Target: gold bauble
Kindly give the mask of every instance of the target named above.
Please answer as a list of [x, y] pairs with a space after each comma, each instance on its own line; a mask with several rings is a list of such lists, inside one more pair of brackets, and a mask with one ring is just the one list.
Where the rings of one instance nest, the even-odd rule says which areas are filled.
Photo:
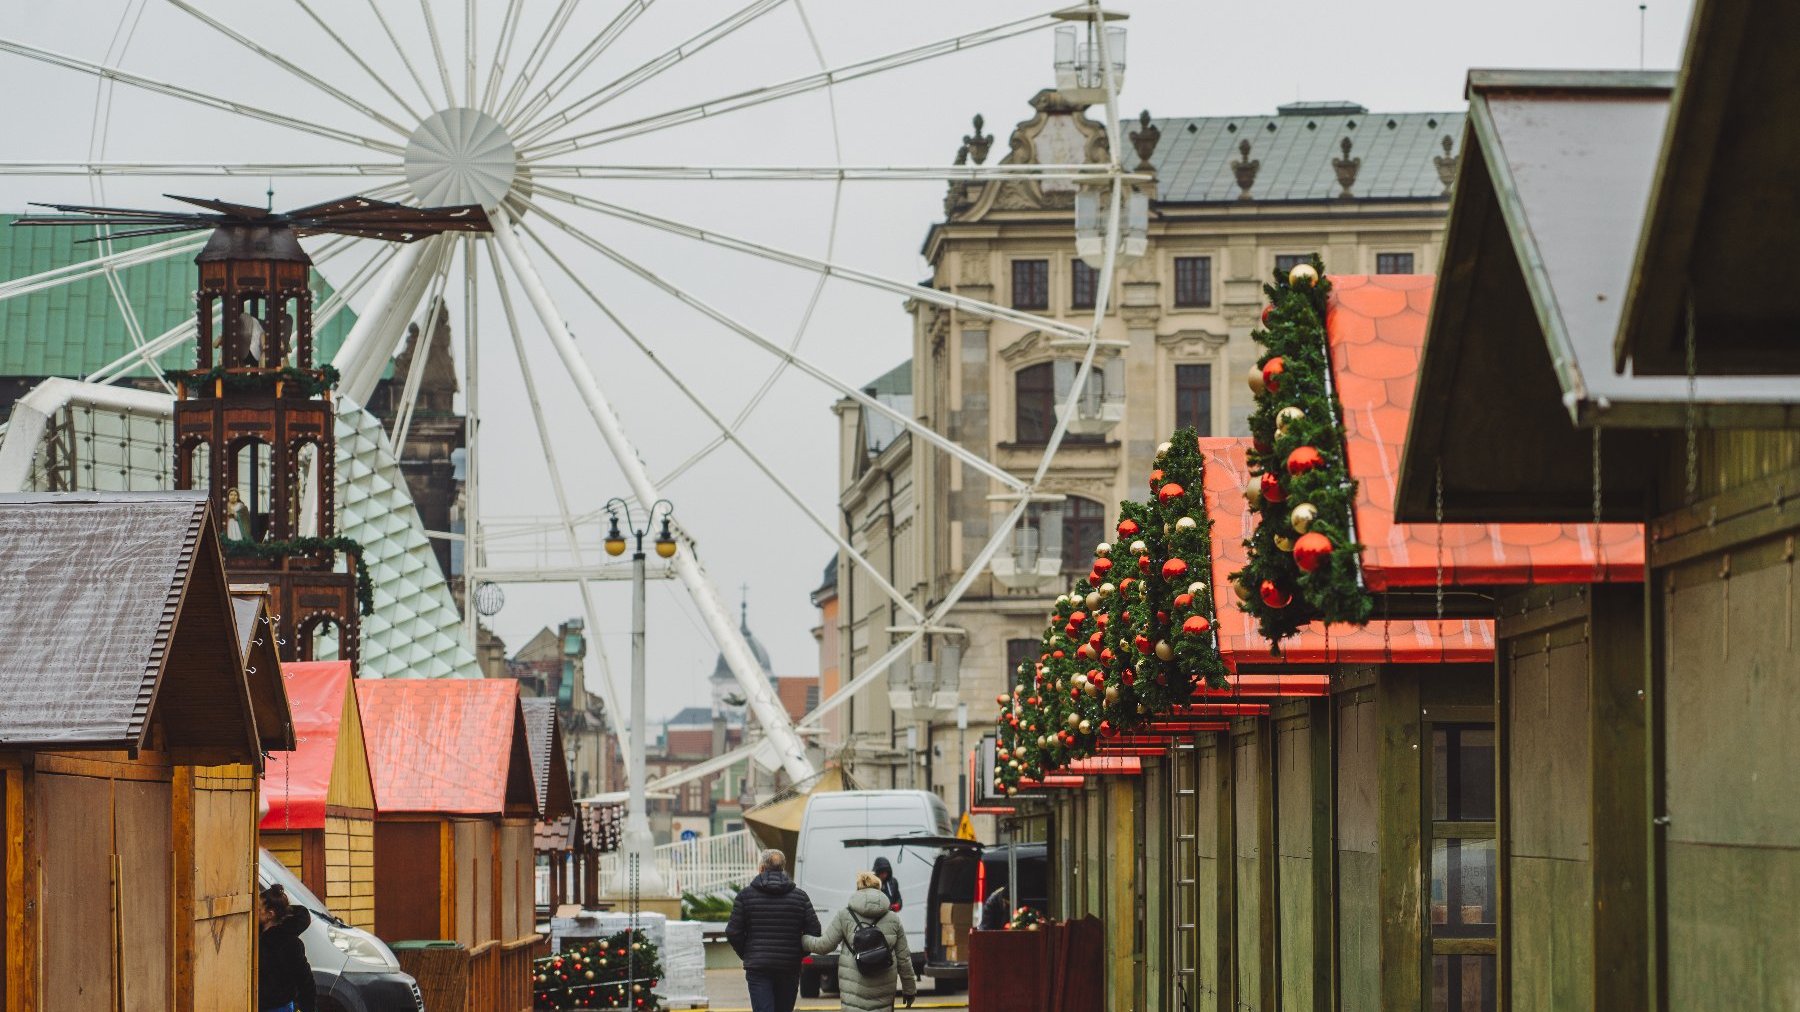
[[1020, 763], [1016, 760], [1010, 760], [1007, 764], [1009, 768], [1014, 769], [1020, 769]]
[[1173, 659], [1173, 650], [1171, 644], [1165, 640], [1157, 642], [1154, 648], [1155, 655], [1159, 660], [1168, 661]]
[[1234, 592], [1239, 601], [1244, 604], [1249, 604], [1252, 599], [1253, 593], [1249, 587], [1240, 582], [1234, 582]]
[[1147, 554], [1148, 550], [1146, 543], [1141, 540], [1133, 542], [1129, 549], [1134, 555], [1141, 556]]
[[1188, 593], [1197, 597], [1206, 591], [1207, 586], [1204, 582], [1196, 581], [1189, 585], [1187, 589]]
[[1110, 555], [1112, 547], [1108, 542], [1101, 542], [1095, 546], [1095, 555], [1098, 557], [1106, 557]]
[[1276, 428], [1278, 433], [1284, 431], [1290, 425], [1305, 418], [1305, 411], [1297, 406], [1291, 405], [1281, 409], [1276, 416]]
[[1167, 523], [1163, 523], [1163, 532], [1166, 538], [1171, 532], [1171, 526]]
[[1082, 691], [1086, 696], [1093, 697], [1099, 694], [1100, 689], [1098, 685], [1088, 680], [1082, 686]]
[[1005, 787], [1005, 793], [1009, 796], [1017, 795], [1017, 788], [1012, 786]]
[[1147, 705], [1142, 703], [1137, 704], [1136, 712], [1140, 715], [1147, 715], [1148, 713]]
[[1159, 461], [1165, 458], [1172, 448], [1170, 442], [1163, 442], [1158, 447], [1155, 454], [1156, 459]]
[[1245, 500], [1252, 510], [1260, 509], [1263, 503], [1263, 499], [1260, 487], [1260, 482], [1252, 482], [1245, 486], [1243, 493]]
[[1109, 704], [1116, 704], [1119, 697], [1119, 690], [1117, 686], [1109, 685], [1104, 691], [1105, 700]]
[[1098, 589], [1100, 594], [1103, 599], [1111, 597], [1116, 591], [1116, 587], [1111, 581], [1100, 585]]
[[1318, 512], [1317, 507], [1310, 503], [1301, 503], [1293, 508], [1289, 515], [1290, 523], [1296, 533], [1304, 534], [1308, 532], [1317, 518]]
[[1078, 714], [1070, 713], [1065, 720], [1068, 727], [1073, 728], [1077, 727], [1081, 720]]
[[1191, 516], [1181, 516], [1175, 523], [1175, 528], [1179, 530], [1186, 531], [1194, 530], [1197, 526], [1197, 522]]
[[1318, 280], [1319, 276], [1317, 271], [1311, 264], [1301, 263], [1292, 268], [1289, 275], [1289, 285], [1298, 288], [1302, 287], [1311, 288]]
[[1098, 609], [1101, 602], [1101, 598], [1098, 592], [1094, 591], [1089, 593], [1085, 600], [1085, 604], [1090, 611]]
[[1293, 548], [1293, 540], [1283, 535], [1275, 535], [1273, 539], [1275, 546], [1280, 550], [1284, 552], [1292, 552]]
[[1248, 385], [1253, 394], [1260, 396], [1266, 392], [1266, 387], [1261, 368], [1257, 366], [1252, 366], [1246, 377]]
[[1056, 600], [1056, 604], [1059, 606], [1066, 606], [1069, 602], [1069, 596], [1066, 594], [1061, 594]]
[[1091, 733], [1092, 728], [1089, 720], [1083, 719], [1078, 722], [1077, 728], [1081, 734], [1085, 735]]
[[1039, 747], [1046, 747], [1048, 742], [1048, 737], [1044, 735], [1039, 735], [1036, 740]]

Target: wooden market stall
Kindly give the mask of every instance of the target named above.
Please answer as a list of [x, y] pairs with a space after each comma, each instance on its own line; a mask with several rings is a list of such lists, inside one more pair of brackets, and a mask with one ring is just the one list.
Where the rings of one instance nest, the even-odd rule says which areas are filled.
[[545, 914], [566, 902], [576, 902], [584, 893], [582, 878], [585, 868], [582, 859], [588, 847], [587, 836], [575, 810], [562, 731], [555, 698], [521, 698], [521, 705], [530, 757], [536, 801], [536, 818], [533, 828], [533, 849], [535, 858], [547, 865], [549, 884]]
[[[1800, 669], [1793, 630], [1796, 518], [1790, 496], [1800, 485], [1800, 385], [1790, 336], [1797, 315], [1792, 287], [1765, 283], [1756, 270], [1800, 228], [1789, 202], [1768, 200], [1800, 166], [1788, 129], [1754, 120], [1740, 96], [1792, 81], [1790, 64], [1763, 56], [1795, 13], [1785, 5], [1747, 0], [1705, 0], [1694, 11], [1685, 68], [1676, 75], [1473, 73], [1470, 80], [1472, 144], [1461, 171], [1445, 254], [1446, 286], [1427, 343], [1398, 503], [1401, 517], [1420, 521], [1437, 508], [1456, 521], [1617, 519], [1645, 524], [1649, 575], [1643, 588], [1530, 589], [1503, 600], [1501, 631], [1513, 648], [1500, 676], [1511, 709], [1575, 710], [1586, 682], [1587, 734], [1579, 721], [1513, 722], [1516, 734], [1501, 737], [1502, 833], [1515, 843], [1502, 908], [1502, 994], [1514, 1009], [1548, 1008], [1564, 1000], [1600, 1009], [1715, 1009], [1780, 1006], [1800, 987], [1791, 904], [1772, 885], [1800, 874], [1799, 771], [1790, 742], [1800, 691], [1786, 675]], [[1589, 859], [1528, 875], [1518, 852], [1533, 840]], [[1535, 155], [1552, 151], [1571, 171], [1537, 178]]]
[[[453, 940], [465, 946], [467, 963], [446, 982], [470, 1012], [521, 1008], [530, 1003], [530, 961], [541, 939], [535, 932], [533, 827], [537, 798], [517, 682], [510, 679], [384, 679], [358, 682], [357, 694], [376, 801], [375, 849], [376, 933], [387, 940]], [[428, 993], [427, 1005], [436, 1009], [441, 1003]], [[420, 985], [429, 989], [437, 980], [428, 976]]]
[[340, 919], [366, 930], [375, 931], [374, 838], [374, 795], [350, 662], [346, 661], [288, 662], [280, 666], [300, 741], [292, 753], [271, 755], [264, 783], [269, 807], [260, 824], [260, 843], [294, 872]]
[[[4, 768], [5, 875], [5, 1004], [8, 1009], [137, 1009], [244, 1008], [255, 1001], [255, 791], [262, 750], [292, 736], [279, 722], [286, 704], [254, 693], [246, 675], [215, 527], [204, 496], [180, 493], [0, 495], [0, 709], [0, 768]], [[257, 727], [258, 711], [275, 724]]]

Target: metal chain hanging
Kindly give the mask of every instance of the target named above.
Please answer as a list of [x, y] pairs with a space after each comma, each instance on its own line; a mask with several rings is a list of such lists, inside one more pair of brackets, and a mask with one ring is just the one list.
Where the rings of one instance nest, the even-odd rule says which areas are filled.
[[1605, 562], [1601, 545], [1602, 505], [1602, 429], [1596, 424], [1593, 429], [1592, 442], [1592, 529], [1591, 536], [1597, 566], [1604, 572]]
[[1696, 502], [1698, 481], [1697, 438], [1697, 365], [1695, 312], [1693, 298], [1690, 291], [1686, 306], [1685, 351], [1685, 362], [1687, 393], [1685, 420], [1685, 504], [1691, 506]]
[[1435, 587], [1435, 610], [1436, 618], [1440, 623], [1444, 617], [1444, 496], [1441, 458], [1436, 465], [1435, 476], [1435, 524], [1436, 546]]

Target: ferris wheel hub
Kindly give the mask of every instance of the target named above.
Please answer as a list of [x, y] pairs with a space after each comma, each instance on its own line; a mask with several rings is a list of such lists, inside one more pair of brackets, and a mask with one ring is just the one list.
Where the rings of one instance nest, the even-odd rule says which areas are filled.
[[404, 157], [405, 176], [414, 196], [427, 206], [478, 204], [490, 210], [498, 207], [514, 185], [519, 162], [516, 144], [498, 119], [477, 109], [455, 107], [439, 111], [424, 120], [409, 138]]

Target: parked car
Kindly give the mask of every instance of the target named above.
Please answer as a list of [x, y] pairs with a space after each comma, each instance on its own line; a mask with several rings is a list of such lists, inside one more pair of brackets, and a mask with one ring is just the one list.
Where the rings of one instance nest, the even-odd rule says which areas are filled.
[[[831, 792], [811, 795], [801, 825], [794, 862], [794, 880], [809, 896], [823, 924], [844, 907], [853, 891], [856, 873], [871, 870], [877, 857], [886, 857], [901, 888], [903, 904], [899, 915], [917, 971], [924, 969], [928, 907], [925, 895], [939, 850], [934, 841], [952, 837], [953, 824], [942, 799], [927, 791], [880, 790]], [[802, 967], [801, 994], [811, 998], [836, 989], [836, 956], [807, 957]]]
[[[990, 896], [998, 900], [992, 916], [1004, 919], [1015, 905], [1024, 905], [1044, 913], [1048, 903], [1048, 855], [1045, 843], [1021, 843], [984, 846], [971, 840], [945, 845], [935, 864], [926, 898], [929, 916], [926, 925], [925, 970], [941, 991], [948, 985], [966, 985], [968, 974], [966, 939], [946, 937], [945, 916], [952, 907], [968, 912], [968, 922], [975, 927], [989, 927], [983, 921]], [[1019, 885], [1015, 891], [1010, 875], [1016, 866]]]
[[259, 887], [281, 884], [293, 902], [308, 909], [313, 918], [302, 937], [315, 982], [319, 1012], [423, 1012], [424, 1004], [415, 980], [403, 971], [390, 948], [373, 934], [340, 921], [287, 867], [265, 849], [259, 850]]

